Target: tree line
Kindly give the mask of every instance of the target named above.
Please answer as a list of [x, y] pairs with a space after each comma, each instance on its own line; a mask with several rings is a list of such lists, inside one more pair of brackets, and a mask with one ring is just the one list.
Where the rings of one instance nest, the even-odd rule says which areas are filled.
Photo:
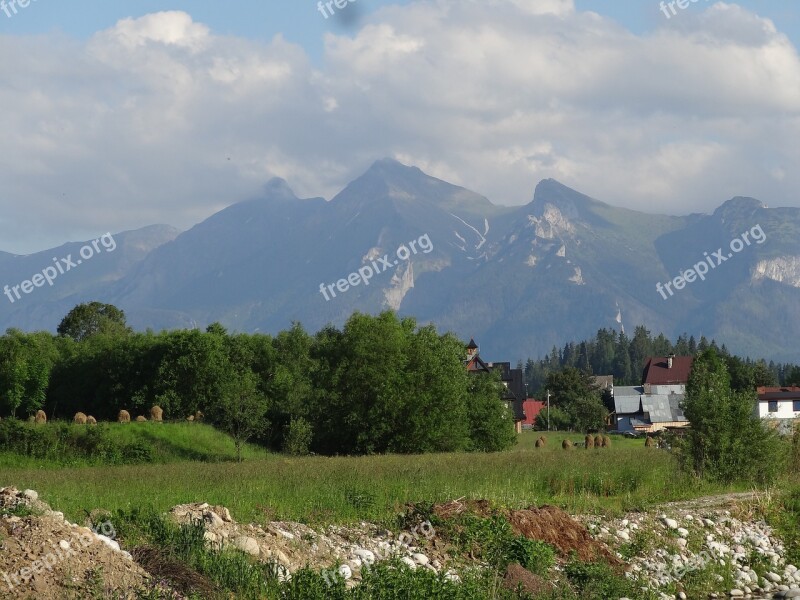
[[124, 313], [110, 305], [91, 303], [78, 306], [62, 321], [56, 336], [46, 332], [26, 333], [11, 328], [0, 339], [0, 417], [26, 418], [42, 408], [52, 418], [69, 419], [79, 411], [111, 422], [122, 408], [134, 415], [147, 415], [151, 406], [160, 405], [167, 419], [182, 419], [201, 410], [210, 421], [232, 435], [238, 444], [252, 438], [274, 449], [301, 454], [311, 451], [323, 454], [409, 453], [443, 451], [498, 451], [515, 444], [513, 416], [501, 397], [503, 388], [497, 374], [475, 376], [464, 369], [465, 344], [452, 334], [439, 334], [433, 326], [419, 326], [413, 318], [400, 318], [390, 310], [376, 316], [355, 313], [341, 329], [329, 326], [312, 335], [298, 323], [274, 336], [263, 334], [230, 334], [218, 322], [205, 329], [134, 333], [125, 323]]
[[654, 336], [642, 325], [635, 327], [633, 336], [629, 338], [625, 333], [606, 328], [598, 330], [594, 339], [568, 343], [561, 349], [554, 346], [548, 355], [537, 360], [530, 358], [523, 364], [519, 362], [518, 367], [523, 369], [529, 392], [538, 398], [544, 395], [549, 375], [569, 367], [596, 375], [614, 375], [614, 385], [640, 385], [643, 368], [647, 357], [674, 354], [678, 356], [696, 356], [710, 349], [714, 349], [726, 363], [734, 389], [753, 389], [758, 386], [800, 385], [800, 367], [793, 364], [743, 358], [732, 355], [723, 343], [720, 348], [713, 339], [709, 342], [704, 335], [697, 341], [694, 336], [681, 335], [674, 344], [663, 334]]

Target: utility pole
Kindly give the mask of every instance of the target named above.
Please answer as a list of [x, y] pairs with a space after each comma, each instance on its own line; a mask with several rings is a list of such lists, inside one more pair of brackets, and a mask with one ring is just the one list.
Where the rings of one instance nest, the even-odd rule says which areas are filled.
[[550, 431], [550, 394], [549, 390], [546, 391], [547, 401], [547, 430]]

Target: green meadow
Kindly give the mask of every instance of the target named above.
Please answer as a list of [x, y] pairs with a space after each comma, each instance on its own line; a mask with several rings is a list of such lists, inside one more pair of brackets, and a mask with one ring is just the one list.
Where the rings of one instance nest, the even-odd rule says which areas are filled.
[[540, 432], [523, 432], [513, 450], [497, 453], [464, 453], [338, 457], [287, 457], [247, 445], [242, 463], [235, 462], [233, 443], [228, 437], [209, 426], [197, 423], [135, 423], [108, 425], [111, 435], [127, 443], [144, 439], [155, 448], [152, 463], [125, 465], [64, 464], [54, 459], [37, 459], [6, 453], [0, 455], [0, 484], [35, 489], [54, 509], [63, 511], [71, 520], [83, 520], [86, 511], [98, 508], [111, 510], [153, 507], [162, 512], [179, 503], [198, 502], [225, 505], [239, 521], [293, 520], [315, 524], [343, 523], [366, 520], [391, 524], [407, 503], [448, 501], [454, 499], [486, 499], [500, 506], [513, 508], [550, 503], [574, 512], [617, 512], [715, 493], [740, 490], [698, 482], [680, 475], [672, 456], [664, 450], [644, 447], [644, 441], [613, 436], [611, 448], [562, 450], [561, 440], [582, 441], [583, 436], [558, 433], [545, 433], [548, 443], [543, 449], [533, 447]]

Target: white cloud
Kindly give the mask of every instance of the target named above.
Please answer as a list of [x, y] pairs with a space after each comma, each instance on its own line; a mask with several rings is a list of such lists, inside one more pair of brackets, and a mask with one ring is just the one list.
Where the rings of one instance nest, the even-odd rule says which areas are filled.
[[63, 241], [160, 222], [186, 228], [225, 205], [253, 194], [272, 176], [284, 176], [300, 195], [333, 195], [375, 159], [391, 155], [506, 204], [527, 202], [537, 181], [549, 176], [608, 202], [654, 212], [686, 213], [711, 210], [732, 195], [755, 195], [770, 205], [797, 205], [798, 161], [800, 66], [797, 50], [772, 22], [725, 2], [664, 22], [652, 33], [637, 37], [608, 19], [575, 10], [572, 0], [423, 0], [378, 11], [349, 35], [326, 35], [324, 68], [313, 67], [303, 49], [278, 36], [266, 44], [217, 34], [182, 11], [164, 12], [126, 20], [82, 43], [56, 36], [31, 38], [0, 36], [0, 53], [17, 58], [0, 62], [0, 170], [11, 175], [0, 193], [0, 250], [29, 251]]

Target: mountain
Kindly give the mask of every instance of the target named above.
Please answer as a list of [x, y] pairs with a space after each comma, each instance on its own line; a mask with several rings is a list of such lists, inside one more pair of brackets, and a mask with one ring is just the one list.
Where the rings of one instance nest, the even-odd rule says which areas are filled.
[[[182, 234], [162, 226], [114, 235], [121, 248], [44, 287], [0, 311], [0, 326], [52, 329], [75, 303], [93, 298], [122, 307], [135, 328], [201, 327], [218, 320], [232, 330], [274, 332], [299, 321], [312, 332], [329, 323], [340, 325], [355, 310], [374, 313], [387, 307], [479, 341], [484, 356], [511, 361], [548, 352], [552, 346], [592, 336], [600, 327], [632, 328], [640, 324], [674, 338], [684, 331], [715, 338], [739, 354], [796, 361], [800, 322], [800, 208], [768, 208], [753, 198], [732, 198], [710, 215], [666, 216], [613, 207], [549, 179], [538, 183], [530, 203], [520, 207], [497, 207], [485, 197], [389, 159], [379, 160], [332, 199], [298, 198], [284, 180], [272, 179], [257, 197], [228, 207]], [[0, 269], [5, 281], [20, 282], [49, 264], [53, 257], [77, 252], [80, 243], [21, 258], [0, 252]], [[693, 266], [708, 273], [683, 285], [672, 280]]]

